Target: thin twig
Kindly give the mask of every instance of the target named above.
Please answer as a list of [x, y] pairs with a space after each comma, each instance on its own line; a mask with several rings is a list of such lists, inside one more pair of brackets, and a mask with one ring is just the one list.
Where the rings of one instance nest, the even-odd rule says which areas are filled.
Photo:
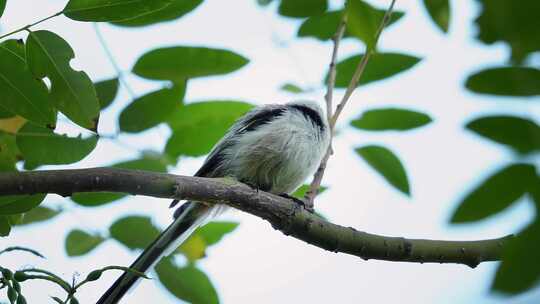
[[124, 74], [116, 62], [115, 58], [107, 44], [107, 43], [100, 30], [97, 23], [93, 23], [94, 30], [99, 41], [107, 57], [113, 68], [117, 74], [120, 81], [130, 96], [131, 100], [135, 98], [135, 94], [134, 92], [125, 79], [125, 75]]
[[60, 11], [62, 12], [58, 12], [50, 16], [44, 18], [33, 23], [22, 27], [0, 36], [0, 39], [2, 39], [13, 34], [26, 30], [27, 30], [31, 27], [48, 20], [57, 16], [61, 15], [64, 12]]
[[361, 77], [369, 60], [371, 55], [375, 52], [377, 43], [379, 38], [382, 31], [387, 25], [391, 17], [394, 5], [397, 0], [392, 0], [390, 5], [383, 18], [375, 36], [375, 40], [373, 46], [366, 48], [366, 52], [359, 63], [348, 86], [346, 91], [341, 101], [338, 105], [334, 114], [331, 119], [330, 124], [332, 128], [334, 127], [340, 114], [356, 88]]
[[[327, 115], [329, 126], [333, 115], [333, 92], [335, 85], [337, 56], [340, 42], [345, 32], [347, 21], [347, 12], [344, 10], [340, 23], [336, 32], [332, 38], [333, 42], [333, 49], [331, 59], [329, 66], [329, 75], [327, 81], [327, 91], [325, 97]], [[305, 195], [305, 200], [307, 207], [313, 208], [313, 203], [320, 187], [328, 159], [332, 153], [332, 145], [330, 144], [321, 164], [315, 174], [309, 189]], [[330, 128], [330, 135], [332, 138], [333, 132], [333, 125]]]
[[327, 109], [327, 116], [329, 121], [333, 114], [333, 104], [332, 106], [333, 98], [333, 92], [335, 85], [337, 56], [340, 42], [344, 34], [346, 28], [347, 20], [347, 12], [345, 11], [342, 16], [341, 20], [336, 33], [332, 38], [334, 45], [330, 64], [329, 65], [329, 76], [327, 82], [327, 92], [325, 98]]
[[[375, 42], [371, 48], [366, 48], [366, 53], [362, 58], [356, 69], [344, 95], [341, 101], [336, 107], [336, 111], [332, 114], [332, 96], [335, 83], [336, 71], [336, 60], [339, 43], [345, 31], [347, 17], [345, 12], [343, 16], [342, 20], [334, 37], [333, 36], [334, 45], [327, 85], [327, 92], [325, 96], [327, 111], [327, 115], [331, 132], [334, 130], [338, 118], [347, 102], [356, 88], [368, 62], [372, 53], [375, 52], [376, 45], [382, 31], [387, 25], [391, 17], [394, 5], [397, 0], [392, 0], [390, 5], [383, 18], [375, 35]], [[323, 158], [319, 167], [315, 174], [309, 189], [305, 196], [307, 206], [312, 208], [314, 199], [317, 193], [323, 178], [327, 163], [332, 153], [332, 146], [330, 145], [327, 152]]]

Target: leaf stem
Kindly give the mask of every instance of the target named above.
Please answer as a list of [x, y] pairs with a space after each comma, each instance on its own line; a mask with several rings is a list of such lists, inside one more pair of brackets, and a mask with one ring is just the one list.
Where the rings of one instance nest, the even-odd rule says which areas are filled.
[[118, 65], [106, 41], [99, 28], [97, 23], [93, 23], [94, 30], [99, 41], [107, 57], [113, 68], [116, 72], [120, 81], [132, 99], [136, 98], [134, 92], [125, 79], [124, 74]]
[[62, 14], [63, 12], [61, 11], [54, 14], [37, 21], [33, 23], [22, 27], [0, 36], [0, 39], [2, 39], [9, 36], [19, 32], [27, 30], [31, 27], [36, 25], [53, 18]]

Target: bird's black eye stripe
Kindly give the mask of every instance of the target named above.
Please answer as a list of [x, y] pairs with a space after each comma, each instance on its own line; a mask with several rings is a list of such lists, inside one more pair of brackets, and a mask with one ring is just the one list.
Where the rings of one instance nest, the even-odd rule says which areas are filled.
[[318, 112], [306, 106], [302, 105], [291, 105], [290, 107], [297, 110], [302, 113], [305, 117], [309, 119], [317, 126], [318, 126], [321, 131], [325, 131], [324, 130], [325, 127], [321, 117]]
[[274, 108], [270, 110], [261, 111], [252, 117], [245, 121], [245, 125], [246, 127], [242, 130], [245, 132], [253, 131], [262, 125], [266, 124], [277, 118], [283, 114], [285, 110], [285, 107], [280, 107], [278, 108]]

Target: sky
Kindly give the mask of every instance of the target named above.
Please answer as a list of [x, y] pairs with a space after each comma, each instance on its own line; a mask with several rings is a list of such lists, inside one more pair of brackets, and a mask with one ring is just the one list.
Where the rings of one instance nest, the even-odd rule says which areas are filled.
[[[419, 1], [399, 0], [395, 8], [407, 12], [403, 19], [384, 32], [379, 45], [380, 50], [406, 53], [424, 58], [413, 69], [390, 79], [361, 87], [353, 95], [338, 124], [338, 134], [334, 143], [335, 154], [330, 161], [323, 183], [330, 188], [316, 200], [316, 208], [335, 223], [371, 233], [418, 238], [469, 240], [498, 237], [518, 231], [532, 219], [532, 205], [523, 199], [505, 212], [474, 225], [448, 225], [449, 218], [463, 194], [483, 178], [513, 160], [511, 153], [463, 130], [465, 122], [483, 113], [514, 113], [538, 120], [540, 115], [527, 101], [475, 95], [463, 89], [465, 75], [504, 62], [510, 52], [501, 43], [488, 48], [473, 39], [476, 30], [471, 22], [479, 12], [475, 1], [454, 1], [449, 34], [443, 35], [431, 22]], [[222, 303], [360, 303], [538, 303], [540, 289], [511, 299], [490, 293], [489, 286], [497, 263], [483, 263], [474, 269], [459, 265], [420, 264], [362, 260], [357, 257], [327, 252], [282, 234], [260, 219], [242, 212], [231, 212], [222, 218], [242, 222], [237, 230], [208, 251], [208, 257], [199, 263], [216, 286]], [[257, 103], [282, 103], [299, 97], [323, 101], [322, 79], [329, 61], [332, 45], [308, 38], [295, 39], [299, 21], [277, 17], [275, 4], [265, 9], [258, 7], [255, 0], [233, 1], [207, 0], [192, 13], [175, 22], [133, 30], [103, 24], [97, 25], [121, 69], [128, 71], [140, 55], [153, 48], [168, 46], [202, 46], [230, 49], [249, 58], [251, 62], [239, 71], [223, 77], [200, 78], [189, 82], [185, 102], [231, 99]], [[82, 258], [68, 258], [63, 248], [65, 236], [73, 228], [103, 232], [121, 215], [135, 214], [151, 216], [159, 226], [165, 227], [172, 219], [167, 200], [144, 197], [132, 197], [104, 207], [90, 209], [78, 207], [67, 199], [52, 195], [44, 203], [49, 206], [62, 206], [66, 212], [52, 221], [14, 230], [8, 239], [0, 239], [0, 247], [19, 245], [34, 248], [49, 258], [43, 262], [18, 253], [3, 257], [3, 263], [16, 267], [32, 265], [53, 270], [69, 278], [75, 273], [85, 274], [92, 269], [107, 265], [128, 265], [137, 255], [113, 241], [106, 242]], [[71, 44], [77, 56], [72, 65], [87, 72], [94, 81], [112, 77], [115, 73], [100, 45], [93, 24], [76, 22], [60, 16], [35, 27], [55, 31]], [[434, 118], [434, 122], [426, 127], [405, 133], [369, 133], [351, 129], [347, 123], [368, 108], [395, 106], [424, 111]], [[163, 125], [136, 136], [121, 136], [119, 143], [104, 139], [90, 156], [78, 163], [61, 168], [98, 166], [134, 158], [141, 149], [162, 150], [170, 132]], [[354, 153], [354, 148], [373, 143], [385, 145], [397, 154], [407, 168], [413, 196], [406, 197], [389, 186]], [[38, 20], [62, 9], [66, 1], [8, 0], [6, 12], [0, 21], [0, 33]], [[125, 303], [179, 303], [154, 282], [143, 282], [125, 298]], [[116, 117], [131, 99], [123, 87], [115, 104], [100, 117], [100, 134], [114, 134], [117, 129]], [[80, 303], [93, 303], [117, 275], [111, 273], [79, 292]], [[40, 303], [49, 295], [63, 295], [46, 284], [36, 283], [27, 291], [29, 303]], [[201, 166], [203, 158], [182, 158], [173, 173], [191, 175]], [[126, 80], [137, 96], [161, 86], [129, 75]], [[280, 91], [278, 87], [287, 82], [316, 88], [312, 93], [296, 96]], [[343, 41], [339, 57], [344, 58], [363, 50], [359, 42]], [[60, 124], [60, 131], [75, 134], [80, 131], [65, 121]], [[384, 8], [388, 1], [369, 1]], [[335, 99], [339, 100], [344, 91], [337, 90]]]

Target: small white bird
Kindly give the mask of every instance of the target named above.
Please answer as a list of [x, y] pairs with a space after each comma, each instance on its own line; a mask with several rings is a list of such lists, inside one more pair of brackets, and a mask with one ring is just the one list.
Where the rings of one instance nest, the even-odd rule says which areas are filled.
[[[290, 194], [300, 186], [316, 170], [327, 150], [330, 140], [330, 131], [324, 111], [313, 101], [296, 101], [283, 105], [273, 104], [256, 107], [237, 120], [222, 139], [216, 144], [195, 176], [204, 177], [231, 177], [258, 189], [276, 194]], [[199, 227], [229, 207], [222, 205], [209, 205], [189, 201], [176, 210], [174, 222], [163, 231], [153, 243], [149, 245], [130, 267], [144, 273], [150, 268], [163, 256], [171, 253]], [[110, 304], [119, 302], [139, 277], [126, 272], [108, 289], [96, 304]], [[175, 200], [170, 206], [174, 206], [179, 201]]]

